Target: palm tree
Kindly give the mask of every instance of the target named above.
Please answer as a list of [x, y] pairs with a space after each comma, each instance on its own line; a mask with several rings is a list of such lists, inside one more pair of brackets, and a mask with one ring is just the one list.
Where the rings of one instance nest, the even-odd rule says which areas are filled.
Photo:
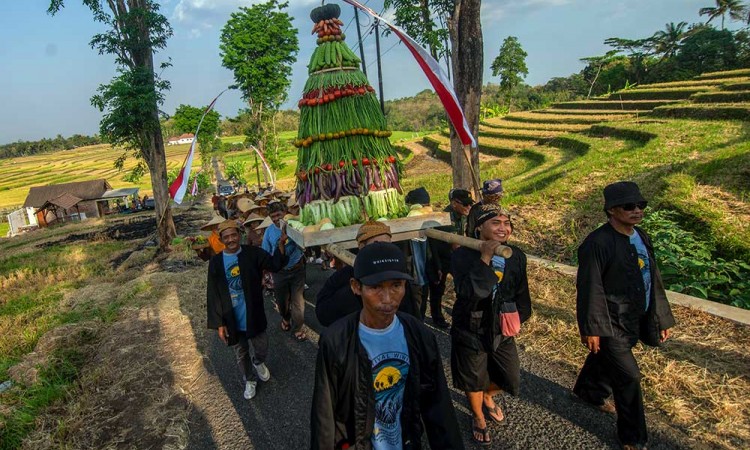
[[662, 54], [664, 59], [675, 56], [679, 47], [679, 45], [686, 35], [685, 30], [687, 26], [687, 22], [681, 22], [675, 25], [672, 21], [665, 25], [665, 29], [655, 33], [651, 39], [654, 46], [654, 51], [658, 54]]
[[724, 25], [725, 17], [728, 13], [731, 19], [741, 21], [745, 21], [747, 17], [747, 7], [739, 0], [715, 0], [717, 6], [713, 7], [704, 7], [699, 10], [699, 16], [707, 15], [709, 18], [706, 23], [710, 23], [714, 18], [721, 16], [722, 22], [721, 29], [724, 30]]

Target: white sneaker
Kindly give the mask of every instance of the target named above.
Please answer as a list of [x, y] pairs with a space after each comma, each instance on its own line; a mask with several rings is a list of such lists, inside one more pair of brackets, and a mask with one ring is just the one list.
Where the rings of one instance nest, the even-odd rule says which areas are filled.
[[258, 375], [258, 377], [261, 381], [266, 382], [270, 379], [270, 372], [266, 365], [263, 363], [261, 363], [257, 365], [253, 364], [253, 366], [255, 369]]
[[256, 394], [256, 390], [257, 382], [253, 381], [247, 381], [246, 383], [246, 387], [243, 395], [246, 400], [249, 400], [253, 398]]
[[323, 260], [322, 258], [318, 258], [314, 260], [314, 263], [317, 264], [323, 264]]

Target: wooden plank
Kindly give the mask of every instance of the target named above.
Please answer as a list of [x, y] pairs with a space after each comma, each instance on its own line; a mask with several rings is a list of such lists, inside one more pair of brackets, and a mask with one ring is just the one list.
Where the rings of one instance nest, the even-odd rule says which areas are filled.
[[[312, 246], [335, 244], [356, 241], [356, 235], [361, 224], [354, 224], [356, 225], [315, 232], [301, 232], [290, 227], [287, 229], [288, 237], [300, 246], [304, 248]], [[405, 234], [417, 231], [451, 224], [449, 213], [434, 213], [419, 216], [409, 217], [390, 220], [385, 222], [391, 229], [391, 232], [394, 237], [394, 241], [407, 239], [413, 237], [419, 237], [418, 233], [412, 234]]]

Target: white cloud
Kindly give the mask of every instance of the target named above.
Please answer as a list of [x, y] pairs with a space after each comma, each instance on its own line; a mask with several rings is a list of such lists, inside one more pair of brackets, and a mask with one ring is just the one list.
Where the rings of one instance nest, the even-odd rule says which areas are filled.
[[534, 11], [551, 7], [557, 7], [572, 3], [576, 0], [492, 0], [483, 2], [482, 7], [482, 17], [483, 21], [492, 21], [499, 20], [510, 14], [521, 15]]
[[[263, 3], [268, 0], [171, 0], [164, 3], [164, 11], [168, 14], [172, 3], [176, 3], [171, 12], [171, 21], [178, 32], [183, 28], [190, 37], [199, 37], [205, 31], [223, 26], [229, 15], [240, 7], [248, 7], [259, 3]], [[308, 8], [313, 5], [320, 4], [320, 0], [289, 0], [289, 11], [299, 8]]]

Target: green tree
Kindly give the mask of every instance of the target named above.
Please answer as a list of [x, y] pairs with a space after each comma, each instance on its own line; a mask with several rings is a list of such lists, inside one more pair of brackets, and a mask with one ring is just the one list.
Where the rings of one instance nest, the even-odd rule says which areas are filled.
[[[268, 154], [267, 144], [274, 135], [273, 119], [281, 104], [286, 100], [291, 78], [292, 66], [296, 61], [298, 50], [297, 30], [292, 26], [292, 17], [284, 11], [289, 3], [281, 3], [276, 0], [271, 0], [266, 3], [257, 4], [250, 7], [242, 7], [239, 11], [232, 14], [223, 29], [220, 39], [220, 47], [223, 66], [233, 71], [235, 81], [245, 100], [249, 103], [249, 120], [244, 132], [251, 142], [257, 142], [260, 152]], [[278, 145], [274, 145], [270, 152], [278, 155]]]
[[[101, 85], [91, 100], [92, 104], [104, 113], [100, 126], [100, 135], [114, 146], [120, 146], [146, 161], [151, 177], [160, 250], [166, 250], [176, 232], [173, 221], [168, 190], [165, 151], [159, 118], [159, 107], [163, 102], [163, 91], [169, 88], [169, 83], [156, 75], [154, 68], [154, 52], [165, 47], [168, 39], [172, 34], [172, 29], [167, 20], [159, 11], [159, 5], [151, 0], [107, 0], [82, 0], [83, 4], [91, 10], [95, 21], [103, 23], [107, 30], [92, 37], [91, 46], [100, 53], [114, 55], [118, 74], [109, 84]], [[64, 0], [51, 0], [48, 13], [54, 15], [64, 6]], [[127, 153], [121, 156], [116, 162], [121, 168]]]
[[717, 17], [721, 17], [721, 29], [724, 30], [725, 18], [727, 14], [729, 15], [732, 20], [745, 21], [748, 17], [748, 8], [739, 0], [715, 0], [715, 7], [704, 7], [699, 10], [699, 15], [704, 16], [704, 15], [708, 16], [707, 24]]
[[508, 104], [508, 109], [510, 112], [511, 104], [511, 95], [512, 91], [523, 79], [529, 73], [525, 61], [527, 54], [522, 48], [517, 38], [513, 36], [509, 36], [504, 40], [499, 53], [491, 65], [493, 76], [500, 76], [500, 86], [502, 91], [505, 92]]
[[658, 31], [652, 36], [651, 40], [653, 43], [654, 52], [658, 55], [663, 55], [662, 59], [674, 57], [677, 53], [681, 42], [686, 36], [686, 32], [687, 22], [681, 22], [675, 25], [673, 21], [665, 25], [665, 29]]
[[710, 72], [728, 70], [739, 68], [738, 49], [734, 35], [728, 30], [718, 30], [710, 26], [702, 26], [697, 28], [687, 37], [683, 41], [680, 51], [676, 57], [676, 61], [681, 69], [691, 72], [695, 76], [705, 72]]
[[[207, 169], [209, 166], [213, 142], [220, 130], [220, 114], [214, 110], [208, 112], [203, 120], [197, 139], [198, 141], [202, 167]], [[177, 108], [173, 118], [175, 129], [180, 133], [194, 133], [197, 128], [203, 114], [207, 107], [200, 108], [182, 104]]]
[[449, 34], [445, 24], [444, 19], [452, 14], [455, 6], [455, 0], [384, 0], [384, 8], [394, 8], [394, 22], [403, 28], [409, 36], [428, 48], [432, 57], [438, 60], [447, 55], [449, 51], [447, 44]]

